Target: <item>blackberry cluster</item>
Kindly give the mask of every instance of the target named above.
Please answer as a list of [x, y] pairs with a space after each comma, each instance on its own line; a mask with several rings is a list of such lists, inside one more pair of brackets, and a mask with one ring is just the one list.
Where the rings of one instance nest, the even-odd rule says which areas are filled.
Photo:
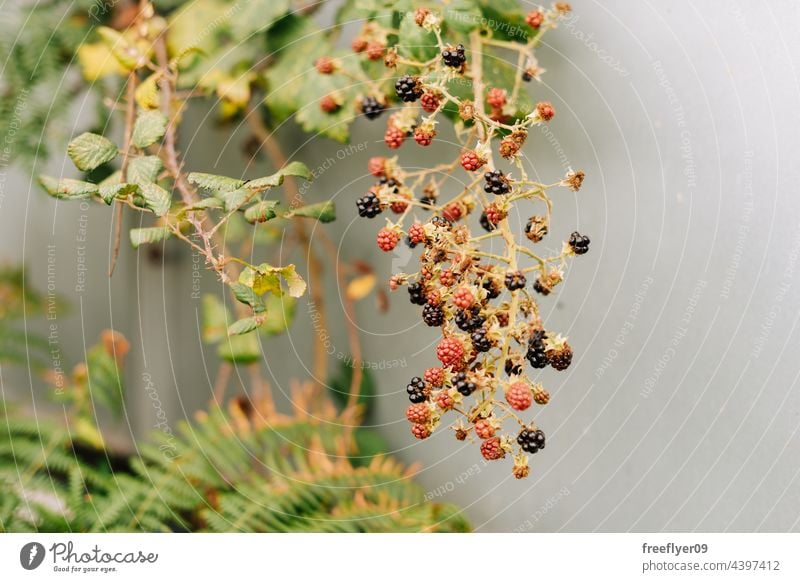
[[463, 331], [470, 332], [480, 328], [485, 322], [485, 318], [480, 313], [479, 307], [475, 306], [468, 310], [462, 310], [456, 313], [455, 318], [455, 322], [459, 329]]
[[356, 203], [359, 216], [369, 218], [373, 218], [382, 212], [379, 199], [373, 192], [369, 192], [364, 196], [357, 199]]
[[422, 317], [426, 324], [431, 327], [439, 327], [443, 325], [445, 316], [444, 312], [440, 306], [426, 303], [423, 309]]
[[471, 333], [471, 339], [474, 349], [480, 352], [488, 352], [493, 347], [493, 343], [487, 335], [487, 331], [485, 328], [481, 328]]
[[517, 438], [517, 442], [524, 451], [532, 454], [537, 452], [541, 449], [545, 449], [545, 441], [546, 441], [544, 432], [540, 429], [535, 430], [523, 429], [519, 434]]
[[485, 211], [483, 211], [480, 216], [480, 225], [485, 231], [490, 232], [494, 231], [498, 227], [490, 222]]
[[418, 282], [413, 283], [408, 286], [408, 291], [410, 298], [411, 304], [422, 305], [426, 305], [427, 303], [426, 292], [422, 284]]
[[454, 49], [452, 46], [448, 46], [442, 53], [442, 58], [445, 65], [452, 68], [459, 69], [466, 63], [465, 48], [463, 45], [459, 44]]
[[493, 299], [499, 297], [502, 292], [502, 289], [498, 282], [495, 278], [489, 277], [483, 282], [482, 286], [487, 292], [487, 299]]
[[404, 102], [414, 102], [422, 96], [423, 90], [417, 78], [409, 75], [404, 75], [397, 80], [395, 84], [395, 89], [398, 97]]
[[484, 175], [485, 182], [484, 189], [485, 192], [497, 195], [503, 195], [508, 194], [511, 190], [511, 186], [505, 175], [499, 170], [487, 172]]
[[545, 352], [544, 337], [545, 333], [541, 330], [537, 330], [532, 335], [529, 341], [526, 357], [533, 368], [540, 369], [545, 368], [548, 364], [548, 358]]
[[362, 113], [369, 119], [375, 119], [381, 115], [385, 109], [385, 105], [373, 96], [367, 96], [362, 99], [361, 106]]
[[552, 289], [542, 284], [541, 280], [537, 278], [533, 285], [533, 289], [538, 293], [545, 296], [549, 295]]
[[521, 271], [514, 271], [512, 272], [508, 272], [505, 276], [504, 282], [506, 287], [509, 291], [513, 291], [524, 288], [527, 282], [526, 278]]
[[575, 231], [570, 236], [568, 243], [571, 248], [576, 255], [582, 255], [588, 252], [589, 248], [590, 241], [589, 237], [581, 235], [579, 232]]
[[425, 385], [425, 382], [419, 377], [413, 377], [407, 387], [407, 391], [409, 399], [412, 403], [420, 403], [427, 400]]
[[474, 393], [478, 386], [473, 382], [468, 380], [465, 372], [459, 372], [453, 379], [453, 385], [459, 393], [465, 396], [469, 396]]

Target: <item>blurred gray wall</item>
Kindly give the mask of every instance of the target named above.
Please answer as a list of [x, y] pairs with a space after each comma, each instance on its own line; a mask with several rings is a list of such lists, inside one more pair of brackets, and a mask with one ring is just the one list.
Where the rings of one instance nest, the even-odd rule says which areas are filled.
[[[422, 462], [418, 478], [431, 497], [462, 505], [482, 531], [796, 531], [800, 529], [800, 417], [797, 260], [800, 249], [799, 154], [800, 42], [795, 32], [800, 6], [794, 1], [642, 2], [575, 0], [576, 17], [548, 36], [538, 56], [548, 73], [529, 88], [536, 99], [552, 100], [558, 112], [554, 121], [527, 143], [528, 166], [545, 181], [557, 179], [570, 167], [587, 172], [582, 192], [558, 191], [551, 242], [554, 249], [575, 228], [592, 238], [591, 252], [573, 263], [559, 292], [541, 301], [547, 327], [569, 336], [577, 357], [568, 372], [545, 371], [539, 378], [553, 392], [552, 402], [535, 416], [548, 435], [547, 449], [532, 458], [532, 477], [521, 482], [511, 478], [509, 461], [484, 465], [476, 446], [455, 441], [446, 430], [421, 443], [411, 438], [404, 416], [406, 382], [435, 362], [436, 333], [423, 326], [403, 293], [393, 297], [389, 314], [378, 314], [371, 299], [357, 305], [366, 361], [384, 369], [374, 372], [380, 390], [373, 419], [401, 459]], [[200, 301], [192, 298], [194, 284], [213, 291], [219, 286], [208, 273], [196, 271], [191, 253], [172, 245], [165, 255], [124, 247], [114, 279], [106, 278], [110, 232], [109, 209], [54, 202], [43, 195], [23, 171], [10, 170], [0, 202], [0, 259], [26, 262], [33, 285], [47, 290], [48, 245], [56, 245], [55, 286], [73, 308], [57, 320], [60, 347], [67, 361], [75, 361], [105, 326], [122, 330], [132, 341], [126, 424], [109, 426], [121, 440], [148, 432], [161, 409], [171, 423], [201, 407], [209, 400], [216, 367], [212, 351], [202, 351], [198, 329]], [[368, 157], [385, 153], [382, 122], [356, 124], [350, 148], [300, 134], [290, 125], [279, 130], [291, 156], [313, 165], [333, 159], [307, 193], [309, 201], [336, 197], [340, 220], [325, 227], [345, 258], [370, 261], [384, 279], [412, 258], [400, 253], [388, 258], [373, 245], [379, 222], [357, 219], [353, 202], [371, 183], [365, 172]], [[262, 159], [247, 164], [239, 146], [202, 111], [192, 111], [182, 142], [192, 170], [259, 176], [272, 170]], [[312, 331], [308, 307], [301, 304], [290, 335], [263, 343], [265, 367], [275, 390], [286, 390], [289, 377], [306, 375]], [[338, 291], [331, 283], [325, 292], [334, 318], [329, 330], [335, 352], [348, 353]], [[423, 152], [411, 142], [399, 151], [406, 166], [455, 155], [452, 146], [443, 142]], [[3, 389], [26, 393], [30, 386], [28, 374], [3, 370]], [[58, 174], [70, 164], [53, 159], [46, 171]], [[78, 271], [83, 246], [86, 273]]]

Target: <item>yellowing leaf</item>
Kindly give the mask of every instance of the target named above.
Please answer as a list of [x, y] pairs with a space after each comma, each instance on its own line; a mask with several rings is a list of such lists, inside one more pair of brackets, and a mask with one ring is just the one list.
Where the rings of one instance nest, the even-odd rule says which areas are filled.
[[156, 72], [147, 77], [137, 88], [135, 92], [135, 99], [138, 105], [144, 109], [157, 109], [160, 104], [160, 94], [158, 86], [158, 82], [160, 78], [160, 73]]
[[83, 76], [88, 82], [95, 82], [102, 78], [115, 75], [124, 75], [127, 71], [114, 56], [108, 46], [103, 43], [87, 43], [82, 45], [78, 48], [77, 55]]
[[352, 300], [357, 301], [365, 297], [374, 289], [376, 282], [376, 276], [373, 274], [367, 274], [356, 278], [348, 284], [346, 292], [348, 298]]

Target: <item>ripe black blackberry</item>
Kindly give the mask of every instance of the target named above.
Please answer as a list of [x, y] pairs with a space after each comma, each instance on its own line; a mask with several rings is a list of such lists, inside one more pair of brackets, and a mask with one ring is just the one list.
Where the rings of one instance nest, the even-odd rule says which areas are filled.
[[493, 346], [491, 339], [487, 335], [487, 331], [484, 327], [472, 332], [470, 337], [474, 348], [479, 352], [488, 352]]
[[545, 296], [549, 295], [553, 289], [542, 284], [541, 280], [537, 278], [533, 285], [533, 288], [536, 292]]
[[485, 183], [484, 188], [485, 192], [500, 195], [508, 194], [511, 190], [511, 186], [505, 175], [501, 171], [497, 170], [495, 171], [491, 171], [484, 174]]
[[453, 385], [459, 393], [465, 396], [469, 396], [477, 390], [477, 385], [475, 383], [468, 380], [465, 372], [459, 372], [453, 379]]
[[364, 196], [357, 199], [356, 203], [359, 216], [369, 218], [373, 218], [382, 212], [379, 199], [373, 192], [369, 192]]
[[437, 305], [433, 305], [426, 303], [423, 309], [422, 317], [425, 323], [431, 327], [440, 327], [444, 322], [445, 314], [441, 307]]
[[521, 364], [515, 362], [509, 359], [505, 361], [504, 367], [506, 374], [510, 376], [513, 375], [517, 375], [522, 372], [522, 368]]
[[480, 216], [480, 224], [482, 228], [488, 232], [494, 231], [497, 227], [489, 221], [485, 211], [483, 211]]
[[423, 92], [422, 86], [417, 78], [409, 75], [404, 75], [397, 80], [395, 84], [395, 89], [398, 97], [404, 102], [414, 102], [422, 96]]
[[540, 429], [535, 430], [527, 429], [522, 429], [518, 435], [517, 442], [524, 451], [532, 454], [537, 452], [541, 449], [545, 449], [546, 438], [544, 432]]
[[581, 235], [579, 232], [575, 231], [570, 236], [568, 243], [571, 248], [576, 255], [582, 255], [588, 252], [589, 248], [590, 241], [589, 237]]
[[487, 292], [487, 299], [493, 299], [499, 297], [502, 292], [502, 289], [497, 279], [493, 277], [487, 277], [483, 282], [482, 286]]
[[466, 63], [465, 51], [465, 47], [460, 44], [455, 47], [448, 45], [442, 53], [442, 60], [446, 66], [457, 69], [461, 68]]
[[438, 215], [431, 218], [430, 221], [431, 224], [438, 228], [446, 229], [448, 230], [452, 228], [452, 223], [444, 217]]
[[522, 78], [524, 82], [529, 82], [533, 79], [533, 75], [532, 74], [529, 70], [525, 70], [522, 74]]
[[412, 403], [419, 403], [423, 402], [427, 399], [425, 382], [419, 377], [413, 377], [407, 387], [407, 391], [409, 399]]
[[426, 291], [423, 285], [419, 282], [415, 282], [408, 286], [408, 291], [411, 303], [418, 305], [425, 305], [427, 302]]
[[529, 340], [528, 349], [525, 357], [526, 357], [533, 368], [540, 369], [545, 368], [549, 363], [549, 359], [545, 352], [544, 337], [546, 333], [542, 330], [536, 330], [531, 336]]
[[381, 115], [385, 109], [385, 105], [373, 96], [365, 96], [361, 102], [361, 112], [369, 119], [375, 119]]
[[526, 278], [521, 271], [511, 271], [506, 273], [504, 281], [506, 288], [510, 290], [510, 291], [514, 291], [525, 287], [527, 281]]
[[462, 310], [456, 313], [455, 320], [456, 325], [463, 331], [470, 332], [475, 330], [482, 326], [485, 322], [485, 317], [481, 315], [478, 305], [468, 310]]

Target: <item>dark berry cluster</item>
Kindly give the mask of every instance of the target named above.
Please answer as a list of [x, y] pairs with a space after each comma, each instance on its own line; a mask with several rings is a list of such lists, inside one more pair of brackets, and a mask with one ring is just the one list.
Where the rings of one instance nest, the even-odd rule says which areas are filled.
[[427, 302], [426, 293], [423, 285], [419, 282], [415, 282], [408, 286], [408, 291], [411, 303], [418, 305], [425, 305]]
[[423, 319], [426, 324], [431, 327], [439, 327], [444, 323], [445, 315], [443, 309], [438, 305], [434, 305], [426, 303], [423, 309]]
[[485, 231], [490, 232], [494, 231], [497, 228], [496, 225], [489, 221], [486, 211], [482, 211], [479, 221], [481, 226]]
[[423, 90], [418, 78], [407, 75], [398, 78], [395, 84], [396, 93], [399, 99], [404, 102], [414, 102], [422, 96]]
[[407, 391], [409, 399], [412, 403], [420, 403], [427, 400], [426, 387], [424, 380], [419, 377], [413, 377], [407, 387]]
[[509, 291], [513, 291], [524, 288], [527, 282], [526, 278], [521, 271], [517, 270], [518, 271], [510, 271], [506, 273], [504, 281], [506, 287]]
[[455, 47], [451, 45], [447, 46], [441, 53], [443, 62], [446, 66], [457, 69], [459, 69], [466, 63], [465, 47], [460, 44]]
[[511, 190], [511, 186], [506, 176], [499, 169], [494, 171], [486, 172], [484, 175], [485, 182], [484, 189], [485, 192], [497, 195], [501, 195], [508, 194]]
[[546, 333], [542, 330], [537, 330], [532, 333], [528, 343], [528, 349], [525, 357], [533, 368], [540, 369], [545, 368], [548, 364], [548, 359], [545, 351], [544, 338]]
[[367, 218], [373, 218], [382, 212], [380, 201], [374, 192], [368, 192], [366, 195], [357, 199], [356, 203], [359, 216]]
[[480, 308], [476, 306], [468, 310], [461, 310], [456, 313], [454, 320], [459, 329], [463, 331], [470, 332], [475, 330], [483, 325], [485, 321], [485, 317], [480, 314]]
[[474, 349], [480, 352], [488, 352], [493, 347], [493, 343], [487, 335], [487, 331], [485, 328], [481, 328], [471, 333], [471, 339]]
[[372, 96], [365, 96], [361, 102], [361, 112], [369, 119], [375, 119], [381, 115], [386, 108], [384, 104], [376, 98]]
[[582, 255], [588, 252], [589, 248], [590, 241], [589, 237], [580, 234], [579, 232], [575, 231], [570, 236], [568, 243], [571, 248], [576, 255]]
[[517, 437], [517, 442], [524, 451], [532, 454], [537, 452], [541, 449], [545, 449], [545, 433], [540, 429], [535, 430], [527, 429], [522, 429]]
[[453, 378], [453, 385], [459, 393], [465, 396], [469, 396], [474, 393], [478, 386], [473, 382], [469, 380], [467, 374], [464, 372], [460, 372]]

